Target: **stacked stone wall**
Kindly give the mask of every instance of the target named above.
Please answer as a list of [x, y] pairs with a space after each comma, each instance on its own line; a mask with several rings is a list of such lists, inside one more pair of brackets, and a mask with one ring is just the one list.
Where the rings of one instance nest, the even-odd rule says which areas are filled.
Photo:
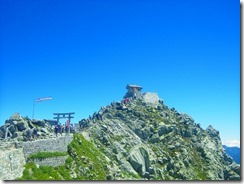
[[21, 148], [15, 149], [17, 148], [11, 148], [9, 149], [1, 150], [0, 155], [0, 162], [1, 160], [0, 167], [0, 180], [13, 180], [19, 177], [21, 177], [24, 169], [24, 166], [26, 163], [23, 151], [23, 149]]
[[66, 160], [69, 157], [67, 156], [60, 156], [58, 157], [52, 157], [41, 160], [37, 159], [34, 160], [35, 164], [39, 165], [40, 166], [51, 166], [55, 167], [57, 166], [64, 165]]
[[[68, 144], [72, 141], [73, 137], [72, 134], [69, 136], [62, 136], [55, 138], [35, 140], [36, 141], [18, 142], [5, 142], [1, 141], [0, 148], [0, 180], [14, 180], [22, 176], [27, 157], [33, 153], [44, 152], [66, 152]], [[65, 160], [66, 160], [68, 156], [62, 156], [58, 157], [53, 157], [42, 160], [35, 160], [34, 162], [39, 165], [53, 166], [53, 167], [65, 164]]]
[[62, 136], [60, 137], [47, 139], [32, 141], [24, 142], [20, 143], [20, 147], [23, 147], [24, 154], [27, 158], [30, 154], [41, 152], [66, 152], [68, 144], [72, 141], [73, 137], [71, 136]]

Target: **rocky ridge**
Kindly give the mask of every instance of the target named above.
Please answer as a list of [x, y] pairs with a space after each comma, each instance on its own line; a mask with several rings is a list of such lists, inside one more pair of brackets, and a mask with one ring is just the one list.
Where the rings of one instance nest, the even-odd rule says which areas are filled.
[[[240, 165], [236, 164], [231, 157], [227, 155], [221, 143], [219, 132], [210, 125], [205, 131], [199, 124], [195, 123], [193, 118], [186, 114], [177, 112], [174, 108], [170, 108], [164, 104], [163, 100], [159, 98], [156, 93], [142, 93], [138, 91], [135, 99], [133, 93], [127, 93], [122, 101], [118, 102], [113, 102], [109, 105], [102, 108], [87, 119], [83, 119], [79, 122], [80, 130], [68, 147], [68, 151], [69, 156], [64, 165], [58, 166], [55, 170], [51, 167], [42, 167], [43, 171], [39, 168], [31, 163], [27, 163], [24, 173], [29, 173], [20, 179], [30, 178], [39, 180], [47, 179], [64, 180], [90, 180], [94, 179], [99, 180], [205, 180], [240, 180]], [[6, 143], [10, 142], [14, 143], [27, 142], [24, 144], [32, 144], [33, 139], [37, 141], [43, 139], [47, 141], [55, 136], [53, 132], [53, 128], [48, 120], [30, 120], [28, 117], [24, 118], [18, 114], [14, 114], [10, 119], [6, 121], [4, 126], [0, 127], [0, 135], [3, 139], [7, 135], [8, 138], [1, 141]], [[42, 171], [44, 175], [40, 179], [39, 177]]]
[[240, 179], [240, 166], [235, 163], [232, 158], [227, 155], [224, 150], [221, 143], [219, 132], [210, 126], [205, 130], [201, 128], [200, 124], [196, 124], [192, 118], [186, 114], [177, 112], [174, 108], [170, 108], [165, 105], [161, 99], [157, 101], [154, 93], [152, 101], [147, 95], [146, 99], [142, 97], [134, 100], [132, 98], [128, 103], [120, 102], [114, 102], [107, 106], [102, 108], [90, 118], [81, 120], [79, 125], [83, 128], [82, 133], [86, 139], [91, 141], [110, 159], [111, 169], [115, 167], [120, 170], [122, 174], [111, 174], [110, 179], [118, 180], [125, 179], [137, 179], [162, 180], [227, 180]]

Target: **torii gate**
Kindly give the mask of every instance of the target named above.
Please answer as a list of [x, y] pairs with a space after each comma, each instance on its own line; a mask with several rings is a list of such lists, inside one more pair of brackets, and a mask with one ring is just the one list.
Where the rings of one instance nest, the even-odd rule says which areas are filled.
[[70, 133], [70, 126], [71, 118], [75, 118], [72, 116], [70, 116], [76, 113], [74, 112], [70, 112], [72, 113], [53, 113], [54, 116], [58, 116], [53, 118], [56, 119], [57, 119], [57, 123], [59, 123], [59, 119], [68, 118], [68, 122], [67, 120], [66, 125], [68, 128], [68, 133]]

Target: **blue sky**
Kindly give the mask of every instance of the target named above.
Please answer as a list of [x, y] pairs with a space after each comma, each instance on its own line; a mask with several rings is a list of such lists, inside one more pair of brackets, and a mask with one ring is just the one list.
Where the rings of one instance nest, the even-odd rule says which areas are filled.
[[15, 112], [19, 112], [23, 116], [32, 117], [33, 100], [40, 97], [52, 96], [53, 100], [37, 103], [35, 107], [35, 118], [53, 119], [53, 112], [75, 112], [75, 123], [99, 110], [100, 107], [108, 105], [113, 101], [121, 100], [126, 91], [126, 84], [137, 84], [143, 86], [143, 92], [157, 92], [168, 107], [175, 107], [177, 111], [187, 113], [205, 129], [210, 124], [219, 131], [223, 141], [240, 140], [240, 2], [236, 0], [217, 0], [197, 1], [189, 0], [183, 1], [177, 0], [173, 1], [159, 0], [106, 1], [94, 0], [89, 1], [75, 0], [68, 1], [52, 0], [39, 0], [35, 1], [29, 0], [16, 1], [12, 0], [0, 0], [1, 25], [0, 34], [0, 103], [0, 125]]

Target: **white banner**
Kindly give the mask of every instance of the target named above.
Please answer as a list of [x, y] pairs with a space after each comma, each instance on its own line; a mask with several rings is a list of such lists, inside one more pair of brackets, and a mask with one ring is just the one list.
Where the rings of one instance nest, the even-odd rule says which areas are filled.
[[37, 97], [36, 102], [40, 102], [49, 100], [53, 99], [50, 97], [47, 97], [43, 98], [38, 98]]

